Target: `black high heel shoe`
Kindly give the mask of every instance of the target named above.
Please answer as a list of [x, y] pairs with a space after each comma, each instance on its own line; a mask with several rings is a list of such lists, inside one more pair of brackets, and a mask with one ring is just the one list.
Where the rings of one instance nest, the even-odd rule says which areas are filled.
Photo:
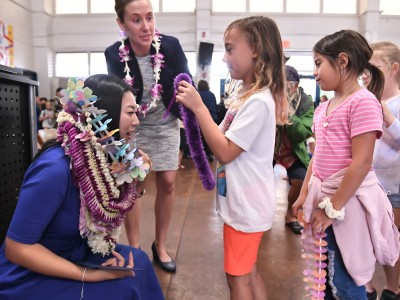
[[165, 262], [161, 261], [157, 252], [155, 244], [155, 241], [154, 241], [151, 246], [153, 257], [153, 261], [161, 267], [161, 269], [162, 269], [167, 272], [174, 273], [176, 272], [176, 265], [174, 261], [171, 257], [171, 261], [167, 262]]

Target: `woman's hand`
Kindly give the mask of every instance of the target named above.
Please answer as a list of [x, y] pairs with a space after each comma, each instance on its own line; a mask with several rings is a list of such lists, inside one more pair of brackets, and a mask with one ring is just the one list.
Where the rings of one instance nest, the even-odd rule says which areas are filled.
[[189, 83], [185, 81], [180, 81], [176, 97], [176, 102], [183, 105], [195, 113], [195, 109], [199, 108], [202, 105], [204, 105], [202, 100], [199, 94], [195, 88]]
[[[96, 282], [100, 281], [116, 279], [125, 277], [130, 276], [134, 276], [135, 274], [133, 270], [122, 270], [108, 269], [110, 270], [102, 269], [87, 269], [84, 280], [86, 282]], [[128, 263], [125, 266], [125, 260], [123, 256], [117, 252], [113, 251], [112, 254], [115, 256], [112, 258], [110, 258], [103, 263], [102, 262], [102, 266], [115, 266], [129, 268], [133, 269], [134, 265], [134, 261], [132, 252], [129, 253]]]
[[113, 258], [110, 258], [103, 263], [102, 262], [102, 266], [116, 266], [120, 267], [133, 268], [134, 266], [134, 264], [132, 252], [129, 253], [128, 263], [125, 267], [125, 259], [122, 255], [115, 251], [111, 251], [114, 256]]
[[141, 155], [145, 163], [149, 164], [151, 170], [152, 166], [152, 162], [148, 154], [144, 152], [140, 149], [138, 149], [139, 154]]

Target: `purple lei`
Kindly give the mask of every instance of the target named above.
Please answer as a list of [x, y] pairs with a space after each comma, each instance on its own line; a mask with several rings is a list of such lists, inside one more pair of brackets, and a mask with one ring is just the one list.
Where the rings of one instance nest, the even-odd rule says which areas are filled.
[[[213, 173], [211, 169], [203, 147], [199, 125], [197, 120], [195, 116], [192, 111], [188, 109], [184, 106], [180, 104], [179, 107], [182, 118], [191, 156], [194, 162], [195, 166], [199, 173], [199, 176], [202, 182], [203, 186], [206, 190], [213, 190], [216, 184]], [[189, 83], [193, 83], [189, 75], [185, 73], [181, 73], [174, 78], [174, 85], [175, 93], [176, 95], [179, 83], [183, 80]]]

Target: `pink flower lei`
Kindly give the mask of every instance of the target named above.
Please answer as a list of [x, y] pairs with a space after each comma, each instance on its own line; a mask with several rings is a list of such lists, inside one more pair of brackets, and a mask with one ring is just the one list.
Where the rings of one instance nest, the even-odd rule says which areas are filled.
[[[83, 80], [72, 78], [68, 82], [68, 88], [61, 91], [63, 95], [61, 102], [64, 106], [64, 111], [60, 112], [57, 119], [58, 125], [58, 134], [57, 139], [65, 150], [65, 154], [71, 158], [71, 166], [74, 180], [80, 191], [80, 211], [79, 228], [81, 236], [86, 238], [93, 253], [108, 255], [115, 248], [121, 229], [125, 214], [133, 207], [136, 197], [136, 181], [143, 181], [149, 170], [150, 166], [138, 154], [135, 137], [132, 141], [125, 142], [125, 140], [115, 141], [112, 135], [120, 129], [111, 132], [107, 132], [107, 124], [112, 120], [108, 119], [104, 121], [106, 111], [94, 107], [97, 98], [88, 87], [83, 88]], [[112, 164], [108, 162], [107, 154], [111, 158]], [[100, 135], [99, 139], [95, 134]]]
[[[161, 38], [160, 33], [156, 30], [154, 34], [153, 40], [152, 44], [156, 51], [156, 53], [151, 56], [153, 65], [153, 69], [155, 82], [149, 92], [152, 98], [151, 102], [148, 104], [143, 104], [138, 107], [138, 112], [145, 116], [149, 109], [156, 107], [158, 102], [161, 98], [162, 89], [162, 85], [158, 83], [160, 78], [161, 68], [165, 67], [164, 62], [164, 55], [160, 52], [161, 42]], [[129, 54], [129, 47], [125, 43], [128, 37], [125, 31], [120, 31], [120, 40], [121, 44], [119, 48], [119, 55], [121, 59], [121, 62], [125, 63], [124, 69], [125, 75], [124, 81], [133, 88], [134, 78], [130, 74], [130, 69], [128, 65], [128, 61], [132, 59]]]

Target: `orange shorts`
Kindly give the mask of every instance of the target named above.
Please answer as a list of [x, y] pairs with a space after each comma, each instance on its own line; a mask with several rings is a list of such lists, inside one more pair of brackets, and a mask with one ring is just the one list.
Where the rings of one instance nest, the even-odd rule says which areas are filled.
[[257, 259], [257, 255], [259, 246], [262, 236], [264, 232], [247, 233], [238, 231], [228, 225], [224, 224], [224, 229], [223, 233], [224, 239], [224, 268], [226, 273], [235, 276], [241, 276], [250, 273]]

